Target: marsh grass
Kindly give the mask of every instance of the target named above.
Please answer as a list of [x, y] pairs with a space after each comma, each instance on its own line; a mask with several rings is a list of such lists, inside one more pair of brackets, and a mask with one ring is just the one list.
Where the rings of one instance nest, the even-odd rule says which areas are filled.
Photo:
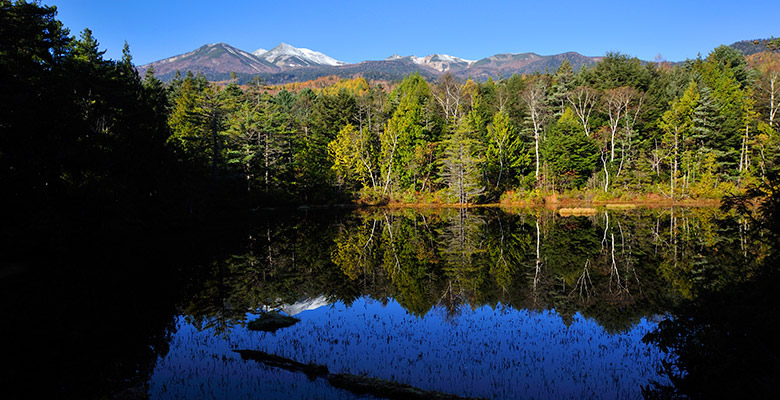
[[606, 204], [605, 207], [609, 210], [616, 210], [633, 209], [637, 208], [637, 205], [633, 204]]
[[597, 214], [598, 212], [596, 208], [584, 207], [576, 207], [574, 208], [560, 208], [558, 211], [559, 215], [563, 217], [572, 216], [589, 216]]

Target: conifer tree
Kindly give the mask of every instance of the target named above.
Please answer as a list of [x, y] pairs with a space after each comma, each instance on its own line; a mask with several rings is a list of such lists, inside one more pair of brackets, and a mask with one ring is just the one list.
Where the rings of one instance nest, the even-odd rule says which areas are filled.
[[417, 190], [422, 190], [429, 184], [428, 178], [432, 170], [433, 149], [428, 144], [433, 139], [429, 120], [427, 114], [426, 106], [431, 97], [429, 86], [418, 73], [407, 77], [391, 94], [391, 98], [397, 99], [397, 105], [380, 136], [380, 167], [384, 184], [383, 193], [390, 193], [397, 188]]
[[474, 137], [475, 131], [468, 118], [462, 118], [458, 128], [447, 136], [442, 143], [444, 149], [441, 161], [441, 178], [446, 184], [451, 195], [455, 198], [457, 203], [464, 204], [470, 203], [473, 199], [485, 190], [481, 180], [480, 163], [484, 161], [479, 156], [479, 143]]
[[575, 86], [575, 77], [571, 63], [565, 58], [561, 65], [552, 77], [552, 91], [549, 97], [550, 106], [552, 110], [553, 118], [559, 118], [565, 110], [571, 93]]

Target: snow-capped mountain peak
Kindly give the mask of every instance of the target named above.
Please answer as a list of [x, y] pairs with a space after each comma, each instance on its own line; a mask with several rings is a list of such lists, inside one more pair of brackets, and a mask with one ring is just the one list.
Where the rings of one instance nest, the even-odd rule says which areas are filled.
[[441, 72], [446, 72], [454, 70], [458, 70], [467, 68], [476, 62], [476, 60], [469, 60], [445, 54], [432, 54], [424, 57], [412, 56], [402, 57], [396, 54], [387, 58], [387, 60], [391, 60], [408, 59], [416, 64], [426, 66]]
[[458, 57], [452, 56], [445, 54], [434, 54], [428, 57], [437, 58], [442, 61], [460, 63], [466, 63], [470, 65], [474, 63], [478, 60], [471, 60], [465, 59]]
[[258, 48], [258, 49], [252, 52], [252, 54], [259, 57], [268, 52], [268, 50], [262, 48]]
[[269, 62], [279, 66], [290, 67], [320, 65], [334, 66], [345, 65], [346, 63], [332, 58], [322, 53], [305, 48], [297, 48], [285, 43], [281, 43], [272, 49], [259, 54], [255, 51], [255, 55]]

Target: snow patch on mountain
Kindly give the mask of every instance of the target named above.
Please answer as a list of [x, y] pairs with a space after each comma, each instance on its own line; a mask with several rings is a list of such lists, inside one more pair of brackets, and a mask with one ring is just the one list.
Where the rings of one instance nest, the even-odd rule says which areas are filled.
[[473, 64], [477, 62], [477, 60], [470, 60], [444, 54], [432, 54], [424, 57], [412, 56], [402, 57], [396, 54], [387, 58], [387, 60], [391, 60], [408, 59], [416, 64], [429, 67], [441, 72], [445, 72], [450, 71], [454, 67], [458, 69], [464, 69], [469, 67]]
[[324, 296], [320, 296], [316, 298], [309, 298], [303, 299], [293, 304], [286, 304], [281, 306], [280, 309], [290, 316], [296, 315], [304, 311], [313, 310], [332, 303]]
[[322, 53], [305, 48], [297, 48], [285, 43], [281, 43], [272, 49], [261, 54], [255, 54], [259, 57], [267, 61], [278, 65], [283, 64], [289, 66], [303, 66], [309, 64], [335, 66], [346, 65], [346, 63], [332, 58]]
[[470, 60], [444, 54], [435, 54], [431, 56], [435, 56], [439, 58], [440, 60], [445, 61], [457, 63], [466, 63], [470, 65], [474, 63], [478, 60]]

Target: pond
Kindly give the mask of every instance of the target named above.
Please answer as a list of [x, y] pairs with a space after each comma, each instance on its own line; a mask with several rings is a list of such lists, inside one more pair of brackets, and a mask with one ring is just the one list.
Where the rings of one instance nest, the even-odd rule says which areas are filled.
[[[300, 362], [327, 366], [328, 371], [397, 381], [424, 390], [481, 398], [641, 398], [643, 386], [667, 382], [659, 371], [667, 355], [641, 340], [679, 299], [693, 296], [693, 282], [712, 268], [718, 268], [724, 242], [734, 242], [732, 258], [748, 260], [739, 236], [722, 237], [718, 213], [712, 209], [595, 210], [586, 215], [565, 217], [546, 210], [375, 210], [344, 215], [328, 223], [303, 215], [253, 231], [246, 239], [246, 251], [212, 262], [214, 277], [177, 317], [168, 354], [160, 357], [149, 382], [152, 398], [222, 397], [309, 398], [346, 398], [350, 393], [330, 387], [327, 382], [243, 359], [233, 349], [259, 350]], [[246, 323], [270, 309], [300, 318], [299, 323], [273, 333], [248, 331]]]
[[[414, 388], [425, 396], [448, 395], [469, 398], [599, 398], [640, 399], [650, 388], [673, 384], [663, 366], [676, 358], [644, 338], [670, 316], [671, 309], [707, 290], [714, 290], [749, 276], [768, 249], [750, 239], [752, 228], [749, 221], [708, 208], [586, 209], [566, 213], [543, 209], [472, 209], [377, 209], [337, 212], [312, 209], [292, 212], [264, 211], [246, 228], [211, 232], [208, 240], [174, 245], [159, 238], [150, 239], [156, 246], [138, 245], [91, 260], [88, 265], [109, 265], [123, 272], [134, 265], [145, 273], [87, 272], [88, 280], [77, 280], [69, 271], [67, 281], [82, 281], [66, 291], [61, 286], [65, 273], [44, 288], [62, 294], [62, 308], [84, 307], [83, 316], [58, 317], [72, 334], [65, 342], [57, 357], [69, 357], [85, 379], [63, 372], [61, 387], [88, 397], [106, 391], [126, 397], [316, 399], [367, 398], [379, 394], [369, 385], [360, 389], [333, 384], [335, 376]], [[265, 331], [250, 329], [250, 322], [270, 313], [296, 317], [292, 324]], [[253, 358], [242, 351], [259, 351], [275, 360]], [[325, 372], [313, 374], [305, 366], [315, 366]], [[96, 380], [106, 384], [85, 391]]]

